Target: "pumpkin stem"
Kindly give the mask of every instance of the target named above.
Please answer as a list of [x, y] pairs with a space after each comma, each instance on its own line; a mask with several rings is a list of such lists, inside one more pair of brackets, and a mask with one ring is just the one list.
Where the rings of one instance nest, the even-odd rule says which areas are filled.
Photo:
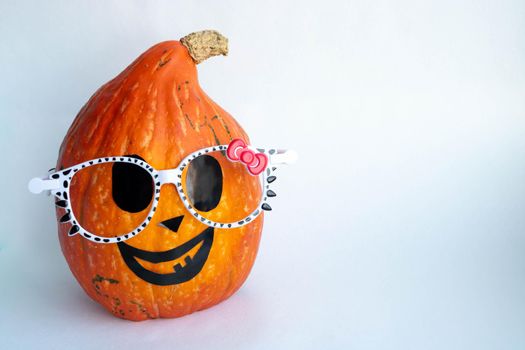
[[190, 55], [194, 60], [198, 64], [207, 59], [213, 56], [220, 55], [226, 56], [228, 53], [228, 39], [215, 30], [205, 30], [202, 31], [191, 33], [180, 39], [180, 41], [188, 50]]

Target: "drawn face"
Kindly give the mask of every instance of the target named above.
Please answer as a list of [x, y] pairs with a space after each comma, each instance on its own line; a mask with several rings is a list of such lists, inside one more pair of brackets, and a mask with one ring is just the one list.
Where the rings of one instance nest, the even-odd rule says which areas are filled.
[[[274, 174], [278, 163], [286, 160], [284, 151], [256, 149], [247, 146], [242, 140], [236, 139], [229, 144], [206, 147], [187, 155], [176, 168], [158, 170], [137, 154], [111, 157], [96, 158], [50, 174], [48, 180], [36, 179], [33, 185], [37, 191], [49, 185], [49, 189], [57, 198], [56, 205], [63, 210], [59, 222], [69, 226], [68, 236], [79, 235], [95, 243], [116, 245], [116, 251], [132, 273], [149, 284], [162, 286], [179, 284], [191, 280], [201, 272], [209, 258], [217, 231], [226, 233], [220, 237], [222, 253], [226, 244], [243, 244], [238, 235], [247, 230], [234, 230], [251, 225], [262, 212], [271, 209], [267, 201], [276, 195], [270, 187], [276, 178]], [[160, 201], [162, 187], [164, 200]], [[255, 230], [260, 231], [260, 222]], [[224, 259], [220, 252], [218, 259]], [[101, 267], [108, 266], [101, 261]]]
[[[192, 279], [200, 272], [207, 260], [213, 243], [214, 233], [214, 227], [208, 227], [200, 232], [196, 232], [194, 237], [184, 243], [166, 251], [152, 251], [140, 249], [122, 241], [118, 243], [119, 251], [127, 266], [140, 278], [152, 284], [159, 285], [170, 285], [182, 283]], [[145, 170], [130, 163], [114, 163], [112, 169], [112, 199], [120, 209], [130, 213], [138, 213], [147, 209], [152, 199], [153, 188], [150, 175]], [[220, 164], [214, 157], [207, 155], [202, 155], [189, 164], [186, 176], [186, 182], [191, 183], [191, 188], [188, 192], [189, 199], [197, 210], [201, 212], [208, 212], [216, 208], [221, 198], [223, 183], [223, 177]], [[167, 273], [160, 273], [152, 271], [140, 264], [137, 259], [156, 264], [179, 260], [183, 258], [184, 266], [179, 263], [173, 265], [173, 272]], [[159, 224], [176, 234], [184, 220], [185, 215], [165, 219]], [[192, 256], [190, 253], [197, 245], [201, 245]], [[143, 159], [137, 156], [133, 158]]]

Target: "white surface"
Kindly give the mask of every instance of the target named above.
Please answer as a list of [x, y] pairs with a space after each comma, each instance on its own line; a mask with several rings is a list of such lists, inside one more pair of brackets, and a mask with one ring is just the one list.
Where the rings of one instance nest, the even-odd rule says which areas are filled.
[[[0, 348], [79, 349], [237, 349], [525, 349], [525, 6], [523, 1], [428, 1], [215, 2], [169, 1], [142, 2], [6, 1], [0, 2], [0, 146], [3, 152], [0, 251]], [[216, 28], [230, 38], [230, 56], [205, 62], [199, 68], [202, 87], [246, 128], [254, 144], [295, 148], [301, 160], [281, 173], [274, 210], [266, 219], [264, 235], [255, 267], [244, 287], [229, 300], [209, 310], [179, 319], [134, 323], [115, 319], [86, 297], [70, 273], [59, 249], [52, 201], [44, 195], [34, 196], [27, 191], [27, 181], [54, 166], [60, 143], [76, 113], [98, 87], [118, 73], [150, 45], [205, 28]]]

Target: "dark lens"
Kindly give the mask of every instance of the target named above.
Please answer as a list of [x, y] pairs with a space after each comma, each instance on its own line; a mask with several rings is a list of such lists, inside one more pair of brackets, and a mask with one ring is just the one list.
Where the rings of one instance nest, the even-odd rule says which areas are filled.
[[216, 207], [220, 201], [222, 192], [223, 181], [223, 177], [220, 164], [214, 157], [207, 155], [202, 155], [192, 161], [188, 166], [186, 177], [186, 193], [190, 201], [197, 210], [204, 212], [210, 211]]
[[[118, 162], [113, 164], [112, 173], [112, 195], [114, 201], [120, 209], [132, 213], [140, 212], [149, 206], [152, 200], [154, 187], [152, 178], [149, 172], [145, 169], [135, 164], [131, 163]], [[139, 156], [133, 156], [140, 159]]]
[[202, 217], [216, 223], [233, 223], [245, 218], [257, 209], [261, 198], [261, 176], [251, 176], [243, 163], [230, 161], [222, 151], [215, 151], [206, 153], [192, 160], [182, 173], [181, 182], [184, 194], [192, 208], [199, 212]]
[[138, 227], [147, 217], [153, 203], [152, 198], [153, 184], [150, 176], [141, 168], [135, 164], [119, 162], [108, 162], [106, 163], [95, 163], [76, 172], [72, 178], [69, 188], [70, 199], [73, 213], [79, 225], [88, 232], [103, 237], [112, 237], [129, 233]]

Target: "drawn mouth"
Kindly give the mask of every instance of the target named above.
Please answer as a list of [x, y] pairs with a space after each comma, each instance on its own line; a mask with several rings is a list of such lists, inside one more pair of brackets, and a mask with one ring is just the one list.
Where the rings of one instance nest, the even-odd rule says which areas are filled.
[[[118, 247], [123, 258], [128, 267], [140, 278], [152, 284], [165, 286], [182, 283], [190, 280], [200, 272], [204, 265], [208, 257], [213, 242], [214, 230], [212, 227], [208, 227], [197, 236], [177, 247], [166, 251], [156, 252], [148, 251], [136, 248], [129, 245], [124, 242], [119, 242]], [[137, 259], [155, 264], [169, 262], [177, 260], [184, 257], [184, 267], [181, 263], [174, 264], [172, 273], [160, 273], [154, 272], [144, 267]], [[190, 255], [190, 251], [200, 244], [200, 246], [193, 256]]]

